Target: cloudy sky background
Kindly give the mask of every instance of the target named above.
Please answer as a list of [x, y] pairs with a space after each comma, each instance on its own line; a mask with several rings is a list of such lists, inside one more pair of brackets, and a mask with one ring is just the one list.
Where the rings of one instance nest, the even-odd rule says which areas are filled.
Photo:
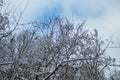
[[[77, 22], [81, 21], [80, 22], [85, 19], [87, 20], [85, 25], [86, 25], [88, 29], [92, 31], [94, 29], [98, 29], [100, 36], [105, 39], [108, 38], [109, 40], [111, 36], [113, 36], [112, 39], [115, 43], [112, 45], [116, 46], [120, 45], [120, 43], [118, 41], [120, 38], [120, 0], [29, 0], [29, 4], [28, 5], [26, 11], [24, 13], [23, 17], [23, 21], [30, 22], [28, 21], [32, 21], [39, 17], [39, 19], [46, 18], [53, 15], [53, 14], [57, 16], [59, 15], [62, 16], [67, 17], [72, 19], [73, 17]], [[110, 57], [116, 57], [119, 61], [120, 55], [120, 48], [110, 48], [106, 51], [112, 56]], [[16, 6], [20, 6], [22, 10], [24, 8], [28, 1], [28, 0], [10, 0], [12, 1], [12, 5]]]

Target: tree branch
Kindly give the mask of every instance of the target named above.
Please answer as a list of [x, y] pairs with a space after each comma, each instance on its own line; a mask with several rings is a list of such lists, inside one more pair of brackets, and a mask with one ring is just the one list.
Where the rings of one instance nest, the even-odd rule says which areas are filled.
[[57, 70], [61, 67], [63, 63], [74, 62], [75, 61], [88, 60], [93, 60], [90, 58], [83, 58], [81, 59], [77, 59], [64, 61], [59, 64], [53, 71], [54, 72], [52, 72], [43, 80], [48, 80]]
[[0, 65], [6, 65], [13, 64], [13, 62], [7, 62], [3, 63], [0, 63]]

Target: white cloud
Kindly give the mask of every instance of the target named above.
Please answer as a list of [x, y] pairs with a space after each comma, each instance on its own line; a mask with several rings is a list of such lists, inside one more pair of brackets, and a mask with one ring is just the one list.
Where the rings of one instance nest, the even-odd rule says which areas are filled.
[[[47, 8], [52, 6], [52, 2], [49, 0], [10, 0], [11, 4], [11, 7], [18, 7], [18, 11], [22, 11], [25, 7], [27, 5], [27, 6], [24, 13], [23, 18], [23, 20], [27, 22], [35, 20], [38, 16], [41, 16], [46, 9]], [[28, 3], [28, 5], [26, 4]]]
[[[97, 17], [98, 18], [89, 17], [87, 20], [87, 24], [90, 29], [94, 29], [95, 28], [99, 30], [100, 36], [104, 37], [102, 38], [106, 38], [110, 39], [110, 36], [113, 36], [113, 39], [112, 39], [116, 44], [117, 46], [118, 44], [117, 39], [119, 38], [120, 40], [120, 30], [119, 32], [120, 28], [120, 21], [119, 23], [120, 19], [120, 9], [119, 11], [120, 6], [119, 6], [115, 3], [110, 3], [112, 4], [105, 3], [107, 4], [106, 9], [107, 10], [103, 12], [102, 15]], [[115, 51], [113, 51], [117, 53], [116, 54], [120, 52]], [[115, 54], [114, 52], [113, 54]]]

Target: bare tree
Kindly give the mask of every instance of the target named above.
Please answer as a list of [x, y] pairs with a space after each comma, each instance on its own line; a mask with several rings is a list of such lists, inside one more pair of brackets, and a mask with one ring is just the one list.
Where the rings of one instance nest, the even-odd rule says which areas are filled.
[[[30, 23], [32, 24], [32, 28], [31, 29], [27, 29], [22, 31], [17, 34], [14, 34], [15, 30], [16, 32], [16, 27], [19, 26], [19, 22], [24, 11], [23, 10], [20, 14], [19, 18], [14, 18], [14, 14], [11, 16], [13, 20], [11, 20], [10, 16], [4, 13], [0, 13], [0, 79], [5, 80], [80, 80], [106, 80], [105, 73], [105, 69], [111, 65], [112, 62], [113, 64], [113, 59], [105, 54], [106, 49], [108, 48], [111, 41], [112, 40], [110, 40], [105, 48], [104, 47], [104, 41], [99, 37], [98, 32], [96, 29], [92, 32], [91, 32], [84, 26], [85, 22], [84, 20], [81, 24], [77, 24], [65, 18], [57, 17], [50, 19], [45, 20], [47, 21], [40, 21], [36, 20], [34, 23]], [[25, 27], [25, 25], [21, 24], [22, 27]], [[0, 6], [2, 3], [1, 1]]]
[[18, 14], [14, 11], [17, 11], [13, 9], [11, 10], [8, 9], [9, 5], [5, 4], [7, 2], [3, 2], [5, 1], [3, 0], [1, 1], [0, 2], [0, 9], [1, 7], [0, 14], [0, 79], [5, 80], [11, 80], [14, 75], [16, 62], [16, 38], [15, 31], [18, 26], [19, 26], [19, 23], [21, 19], [22, 14], [24, 13], [24, 10], [22, 11]]
[[[104, 69], [109, 66], [112, 62], [112, 60], [110, 57], [106, 57], [106, 55], [104, 54], [109, 44], [104, 48], [102, 48], [103, 42], [98, 36], [98, 33], [96, 29], [94, 32], [94, 33], [89, 32], [83, 25], [84, 25], [84, 22], [79, 25], [77, 25], [67, 20], [69, 19], [63, 19], [58, 17], [52, 20], [50, 19], [45, 22], [36, 22], [36, 24], [35, 26], [39, 29], [41, 34], [40, 37], [41, 37], [39, 42], [41, 41], [40, 45], [37, 45], [41, 47], [40, 50], [40, 54], [42, 57], [42, 61], [41, 66], [46, 68], [49, 69], [53, 69], [48, 71], [53, 71], [51, 76], [51, 72], [47, 73], [47, 75], [45, 73], [44, 77], [46, 76], [48, 75], [50, 80], [51, 79], [64, 80], [66, 79], [71, 80], [69, 79], [73, 80], [74, 76], [75, 72], [80, 68], [84, 67], [83, 68], [84, 70], [80, 69], [80, 74], [84, 74], [80, 77], [84, 77], [83, 80], [91, 79], [92, 80], [103, 80]], [[58, 69], [58, 65], [61, 66], [60, 63], [65, 61], [68, 60], [73, 60], [80, 59], [82, 58], [86, 58], [85, 59], [87, 60], [76, 62], [65, 63], [64, 66], [64, 67]], [[90, 60], [86, 59], [87, 57], [93, 60]], [[74, 73], [70, 74], [69, 70]], [[45, 80], [49, 79], [46, 77]], [[76, 65], [80, 64], [79, 65], [79, 66]], [[56, 69], [57, 67], [57, 71]], [[71, 77], [72, 75], [72, 79]], [[87, 76], [89, 77], [86, 77]]]

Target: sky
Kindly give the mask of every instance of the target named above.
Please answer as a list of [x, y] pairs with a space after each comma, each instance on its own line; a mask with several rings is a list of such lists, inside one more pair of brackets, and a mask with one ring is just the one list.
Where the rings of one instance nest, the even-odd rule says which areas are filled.
[[[113, 46], [117, 46], [120, 45], [120, 41], [119, 43], [120, 37], [120, 4], [120, 0], [28, 0], [10, 0], [12, 1], [12, 5], [17, 6], [19, 5], [21, 8], [21, 9], [25, 8], [25, 6], [28, 2], [28, 4], [23, 16], [23, 21], [30, 22], [28, 21], [32, 21], [36, 19], [39, 19], [46, 18], [54, 16], [52, 15], [59, 16], [59, 15], [62, 16], [77, 20], [75, 21], [77, 22], [75, 23], [80, 22], [85, 19], [86, 19], [86, 23], [85, 25], [91, 32], [94, 29], [98, 29], [100, 36], [104, 39], [110, 39], [111, 35], [114, 42]], [[120, 55], [120, 48], [108, 48], [107, 53], [111, 55], [111, 57], [114, 57], [118, 59], [119, 61]]]

